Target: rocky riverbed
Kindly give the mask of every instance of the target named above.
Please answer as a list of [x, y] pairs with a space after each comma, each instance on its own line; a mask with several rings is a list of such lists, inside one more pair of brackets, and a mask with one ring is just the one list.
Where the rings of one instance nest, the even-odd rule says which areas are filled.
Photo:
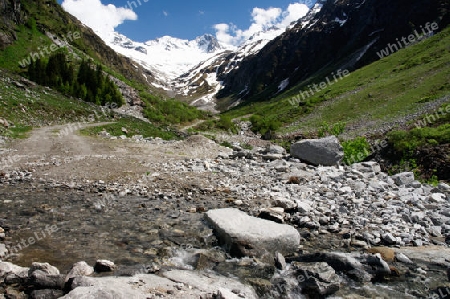
[[[281, 148], [274, 146], [244, 150], [238, 147], [233, 152], [197, 137], [196, 141], [166, 142], [155, 140], [95, 140], [95, 146], [104, 149], [99, 156], [87, 153], [79, 155], [64, 143], [65, 156], [56, 150], [39, 157], [21, 153], [18, 147], [8, 149], [10, 163], [0, 176], [0, 254], [3, 260], [17, 264], [0, 263], [1, 291], [6, 298], [92, 298], [293, 298], [445, 298], [450, 287], [447, 274], [450, 263], [449, 237], [450, 227], [450, 187], [443, 183], [436, 187], [420, 184], [410, 172], [391, 177], [382, 172], [378, 164], [371, 162], [346, 166], [310, 166], [290, 156]], [[227, 232], [227, 225], [213, 223], [206, 213], [220, 210], [231, 214], [223, 218], [236, 219], [236, 208], [251, 217], [296, 229], [300, 243], [295, 250], [290, 242], [287, 250], [273, 248], [271, 229], [258, 231], [258, 242], [249, 236], [234, 244], [217, 231]], [[110, 272], [82, 271], [72, 277], [67, 276], [75, 263], [82, 261], [93, 267], [99, 259], [115, 262]], [[129, 173], [126, 179], [115, 179], [105, 169]], [[137, 156], [136, 148], [157, 152], [152, 158]], [[39, 265], [31, 266], [37, 262], [48, 262], [60, 270], [51, 272]], [[179, 153], [197, 153], [195, 160]], [[82, 167], [92, 172], [79, 176]], [[245, 223], [237, 227], [248, 233]]]

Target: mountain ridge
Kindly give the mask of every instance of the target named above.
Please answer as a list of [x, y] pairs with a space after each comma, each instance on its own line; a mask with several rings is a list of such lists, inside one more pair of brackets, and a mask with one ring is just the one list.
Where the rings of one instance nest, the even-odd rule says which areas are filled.
[[449, 5], [446, 1], [434, 0], [424, 3], [418, 0], [412, 2], [398, 1], [392, 3], [386, 0], [380, 1], [369, 0], [361, 1], [350, 1], [346, 0], [334, 1], [330, 0], [322, 2], [323, 7], [310, 22], [307, 26], [300, 23], [269, 43], [256, 55], [245, 59], [241, 64], [240, 68], [219, 77], [225, 86], [218, 94], [219, 104], [226, 109], [230, 104], [245, 101], [257, 101], [271, 98], [279, 92], [278, 87], [284, 80], [289, 79], [288, 88], [315, 78], [323, 78], [332, 72], [340, 68], [357, 69], [380, 58], [375, 53], [397, 37], [407, 36], [413, 31], [414, 27], [435, 21], [439, 24], [441, 30], [449, 24]]

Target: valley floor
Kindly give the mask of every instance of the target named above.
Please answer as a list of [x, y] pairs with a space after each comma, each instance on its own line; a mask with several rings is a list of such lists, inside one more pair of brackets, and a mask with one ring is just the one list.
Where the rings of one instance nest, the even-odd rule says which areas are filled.
[[[256, 147], [252, 150], [235, 152], [201, 136], [192, 136], [182, 141], [164, 141], [160, 139], [144, 139], [137, 136], [128, 139], [112, 138], [104, 132], [97, 137], [83, 136], [77, 131], [86, 125], [73, 124], [33, 129], [28, 139], [14, 141], [2, 148], [0, 183], [0, 225], [6, 233], [5, 243], [10, 247], [34, 232], [43, 232], [47, 225], [58, 225], [58, 235], [26, 247], [11, 258], [13, 262], [23, 266], [45, 259], [67, 273], [71, 264], [83, 259], [92, 265], [98, 257], [114, 260], [122, 270], [143, 275], [142, 270], [128, 269], [129, 265], [148, 264], [144, 272], [154, 275], [131, 278], [96, 278], [88, 283], [98, 286], [90, 299], [104, 291], [113, 297], [115, 283], [121, 286], [126, 295], [157, 296], [171, 298], [212, 298], [220, 292], [234, 295], [213, 298], [289, 298], [303, 298], [297, 285], [291, 283], [298, 267], [310, 270], [319, 286], [312, 286], [313, 291], [345, 298], [424, 298], [450, 287], [446, 274], [450, 252], [447, 246], [450, 220], [450, 187], [443, 183], [437, 189], [417, 182], [408, 182], [401, 176], [394, 178], [382, 173], [378, 163], [365, 163], [342, 167], [313, 167], [288, 157], [282, 148], [274, 147], [268, 150]], [[299, 251], [287, 257], [289, 271], [279, 271], [257, 259], [232, 259], [220, 249], [212, 231], [203, 220], [204, 211], [235, 206], [253, 216], [259, 216], [294, 226], [302, 236]], [[384, 245], [397, 259], [387, 257], [386, 249], [378, 249], [385, 261], [367, 254], [367, 249]], [[92, 289], [75, 288], [74, 294], [66, 297], [86, 296]], [[333, 267], [321, 268], [322, 263], [300, 260], [307, 257], [321, 259]], [[9, 264], [0, 263], [0, 277], [4, 273]], [[6, 283], [0, 289], [12, 292], [11, 285]], [[240, 282], [252, 285], [256, 293], [243, 286]], [[338, 255], [313, 255], [320, 252], [338, 253]], [[161, 293], [158, 278], [163, 282], [165, 291]], [[287, 184], [295, 176], [298, 183]], [[354, 271], [360, 272], [363, 278], [355, 276]], [[225, 276], [236, 277], [231, 283]], [[125, 291], [131, 282], [135, 287]], [[208, 287], [208, 279], [216, 281]], [[229, 289], [228, 284], [240, 289]]]

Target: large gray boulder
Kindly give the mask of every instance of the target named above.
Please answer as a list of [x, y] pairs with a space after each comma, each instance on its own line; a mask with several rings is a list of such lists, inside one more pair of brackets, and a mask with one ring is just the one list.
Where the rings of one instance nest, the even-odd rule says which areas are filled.
[[322, 139], [315, 139], [303, 140], [296, 143], [291, 146], [290, 152], [292, 156], [301, 160], [317, 166], [319, 165], [326, 166], [333, 166], [337, 165], [341, 163], [344, 157], [344, 152], [342, 147], [338, 139], [334, 136], [330, 136]]
[[246, 256], [253, 257], [257, 257], [269, 262], [273, 263], [273, 257], [276, 251], [286, 255], [295, 252], [300, 244], [300, 236], [297, 230], [292, 226], [280, 224], [270, 221], [252, 217], [237, 209], [228, 208], [228, 209], [211, 210], [206, 213], [206, 219], [215, 230], [217, 237], [231, 255], [237, 257], [242, 257]]

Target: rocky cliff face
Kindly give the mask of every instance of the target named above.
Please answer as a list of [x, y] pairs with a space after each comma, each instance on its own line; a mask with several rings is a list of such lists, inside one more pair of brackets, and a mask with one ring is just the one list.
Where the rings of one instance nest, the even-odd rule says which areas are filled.
[[18, 24], [22, 23], [21, 9], [21, 5], [20, 0], [0, 0], [0, 50], [4, 48], [13, 43], [16, 38], [13, 28], [14, 24]]
[[339, 68], [352, 70], [361, 67], [378, 59], [377, 52], [383, 49], [390, 43], [396, 43], [396, 38], [401, 38], [410, 35], [415, 29], [419, 30], [429, 22], [437, 22], [440, 31], [450, 23], [449, 13], [450, 9], [450, 2], [443, 0], [432, 0], [428, 1], [416, 0], [409, 1], [403, 0], [390, 1], [386, 0], [359, 0], [355, 1], [345, 0], [330, 0], [323, 3], [323, 8], [312, 18], [308, 16], [293, 28], [271, 42], [257, 54], [244, 60], [239, 68], [227, 74], [220, 74], [219, 79], [226, 86], [218, 93], [218, 98], [250, 99], [255, 100], [269, 98], [279, 91], [279, 87], [282, 82], [287, 83], [285, 87], [294, 86], [310, 78], [324, 78]]

